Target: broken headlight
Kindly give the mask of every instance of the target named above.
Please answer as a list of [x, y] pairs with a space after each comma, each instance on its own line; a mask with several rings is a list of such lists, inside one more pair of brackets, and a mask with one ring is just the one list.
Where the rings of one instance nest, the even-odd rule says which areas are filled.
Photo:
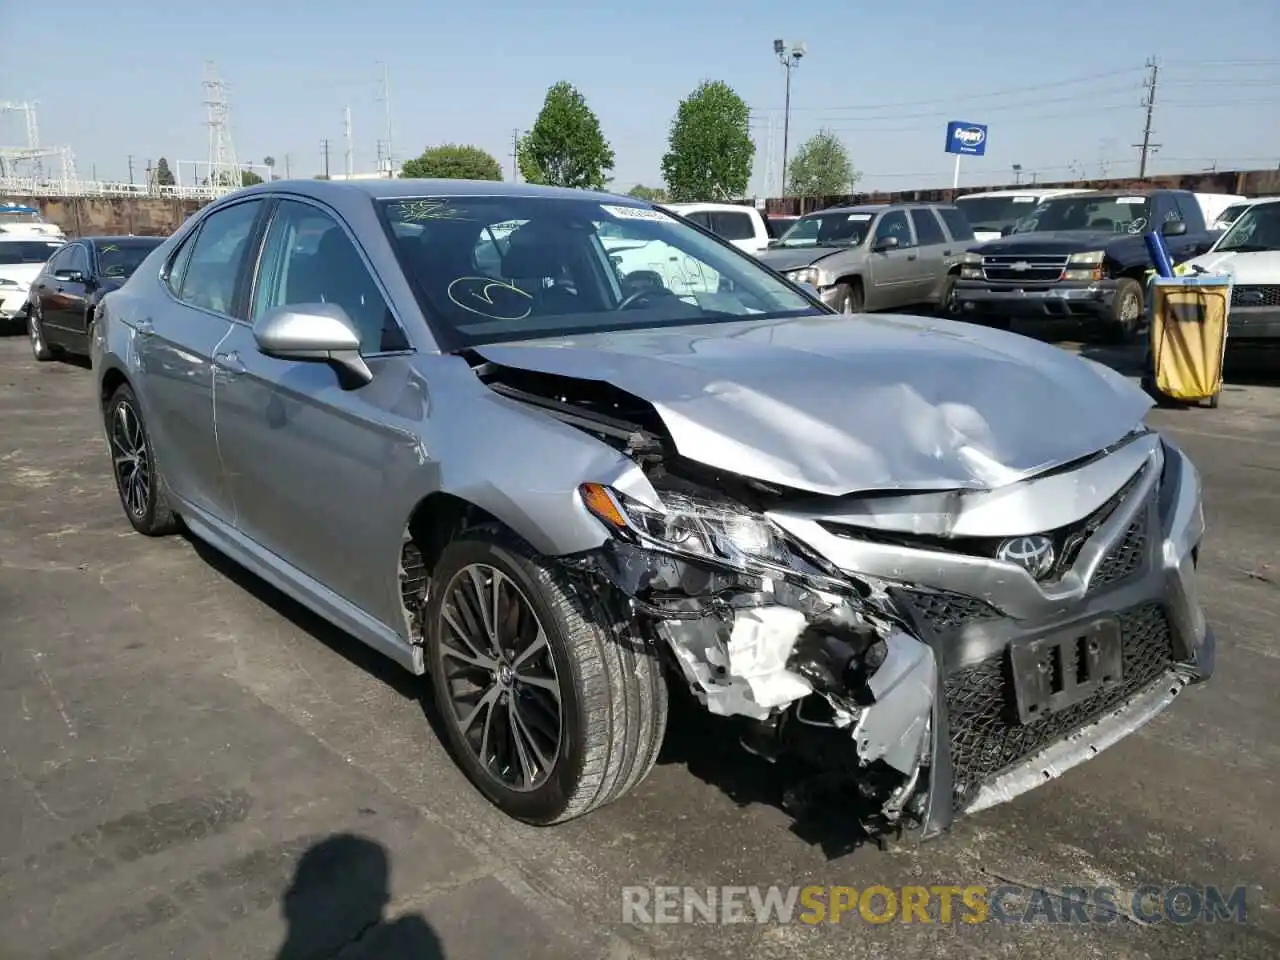
[[662, 495], [663, 510], [657, 510], [604, 485], [589, 483], [581, 486], [579, 492], [587, 509], [617, 535], [652, 548], [708, 561], [742, 570], [769, 568], [790, 571], [794, 569], [792, 553], [779, 529], [767, 518], [730, 501], [715, 501], [682, 493], [667, 492]]

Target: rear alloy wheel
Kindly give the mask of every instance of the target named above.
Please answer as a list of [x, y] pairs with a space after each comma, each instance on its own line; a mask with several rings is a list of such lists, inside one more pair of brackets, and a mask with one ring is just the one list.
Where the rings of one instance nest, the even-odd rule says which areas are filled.
[[1135, 279], [1125, 278], [1119, 281], [1111, 304], [1107, 333], [1110, 340], [1117, 343], [1129, 343], [1135, 339], [1143, 321], [1144, 305], [1143, 288]]
[[118, 493], [127, 516], [134, 529], [146, 536], [159, 536], [174, 532], [178, 527], [177, 519], [168, 505], [161, 476], [136, 397], [128, 385], [122, 385], [114, 393], [105, 410], [105, 423]]
[[428, 665], [437, 707], [443, 719], [450, 751], [470, 780], [492, 802], [511, 817], [540, 826], [572, 819], [622, 796], [645, 778], [655, 761], [666, 729], [667, 692], [659, 661], [639, 640], [615, 635], [557, 567], [514, 538], [488, 527], [467, 531], [445, 548], [433, 572], [426, 617]]
[[38, 361], [44, 362], [53, 359], [54, 353], [45, 340], [42, 324], [37, 308], [29, 305], [27, 313], [27, 321], [28, 333], [34, 358]]

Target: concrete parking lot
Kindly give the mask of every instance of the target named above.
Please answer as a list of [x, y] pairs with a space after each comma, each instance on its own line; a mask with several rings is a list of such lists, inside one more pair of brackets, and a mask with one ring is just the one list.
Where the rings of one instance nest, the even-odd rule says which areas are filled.
[[[1280, 643], [1280, 390], [1266, 385], [1229, 386], [1220, 408], [1152, 412], [1151, 420], [1184, 444], [1204, 471], [1209, 529], [1201, 560], [1206, 603], [1220, 640], [1218, 675], [1137, 735], [1036, 792], [957, 825], [951, 835], [922, 847], [840, 849], [840, 830], [800, 831], [779, 807], [774, 770], [701, 729], [674, 728], [662, 761], [641, 789], [593, 816], [552, 830], [531, 829], [502, 818], [465, 782], [433, 733], [424, 684], [327, 626], [235, 566], [182, 537], [152, 541], [131, 532], [112, 485], [88, 369], [69, 363], [35, 364], [23, 337], [0, 338], [0, 916], [5, 958], [179, 958], [383, 956], [424, 958], [827, 957], [1259, 957], [1280, 956], [1280, 916], [1273, 897], [1280, 880]], [[620, 889], [627, 885], [971, 885], [1003, 882], [1044, 886], [1248, 885], [1246, 923], [1146, 924], [1124, 917], [1105, 925], [868, 923], [856, 917], [826, 925], [624, 925]]]

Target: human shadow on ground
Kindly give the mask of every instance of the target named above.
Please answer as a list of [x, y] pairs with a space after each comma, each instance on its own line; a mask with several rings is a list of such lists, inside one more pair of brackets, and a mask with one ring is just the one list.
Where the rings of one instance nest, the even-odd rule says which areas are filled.
[[384, 915], [390, 898], [388, 853], [380, 843], [356, 834], [334, 834], [308, 848], [300, 858], [292, 880], [281, 902], [288, 928], [286, 938], [274, 960], [317, 960], [339, 956], [362, 960], [444, 960], [445, 953], [439, 937], [424, 917], [413, 912], [392, 919]]

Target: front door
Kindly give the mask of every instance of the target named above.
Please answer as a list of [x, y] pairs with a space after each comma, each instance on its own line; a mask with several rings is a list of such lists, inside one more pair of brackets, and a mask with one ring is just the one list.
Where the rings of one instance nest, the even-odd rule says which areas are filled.
[[[884, 213], [876, 225], [867, 262], [867, 271], [871, 279], [870, 285], [864, 285], [866, 297], [866, 308], [870, 310], [883, 310], [909, 305], [914, 302], [920, 285], [919, 254], [905, 210], [897, 209]], [[875, 246], [879, 241], [889, 237], [897, 238], [898, 244], [894, 248], [876, 251]]]
[[361, 331], [362, 351], [375, 375], [373, 382], [355, 389], [345, 388], [336, 371], [324, 362], [277, 359], [259, 352], [250, 324], [239, 322], [217, 353], [216, 400], [220, 450], [235, 504], [235, 525], [242, 534], [366, 612], [384, 619], [399, 557], [378, 556], [375, 545], [386, 542], [385, 530], [377, 525], [380, 506], [390, 499], [387, 485], [420, 453], [409, 424], [424, 415], [425, 401], [404, 354], [409, 345], [348, 231], [326, 210], [303, 201], [283, 200], [278, 204], [266, 232], [258, 282], [248, 311], [250, 323], [274, 307], [325, 302], [340, 305]]
[[89, 290], [90, 270], [88, 253], [83, 243], [72, 243], [58, 254], [58, 262], [47, 280], [47, 288], [42, 291], [42, 322], [47, 340], [60, 344], [74, 342], [74, 333], [86, 308]]
[[227, 206], [209, 215], [176, 252], [160, 282], [166, 284], [170, 297], [162, 297], [153, 315], [132, 317], [138, 331], [138, 349], [147, 387], [140, 398], [167, 483], [178, 498], [228, 524], [232, 518], [231, 500], [218, 454], [214, 418], [214, 353], [232, 328], [257, 221], [265, 206], [260, 198]]

